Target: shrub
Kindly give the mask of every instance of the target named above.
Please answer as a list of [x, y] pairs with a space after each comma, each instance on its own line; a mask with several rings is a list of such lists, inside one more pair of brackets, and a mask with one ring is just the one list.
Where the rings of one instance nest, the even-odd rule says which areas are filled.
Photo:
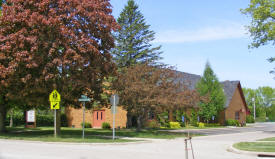
[[146, 122], [146, 127], [149, 128], [156, 129], [154, 128], [159, 128], [160, 127], [159, 123], [155, 120], [150, 120]]
[[206, 127], [219, 127], [221, 125], [218, 123], [204, 123]]
[[111, 127], [109, 123], [107, 122], [103, 122], [102, 125], [102, 129], [110, 129]]
[[68, 123], [67, 119], [66, 114], [61, 114], [61, 126], [64, 127], [68, 127]]
[[204, 128], [205, 126], [205, 124], [201, 122], [200, 122], [197, 124], [199, 128]]
[[[45, 126], [53, 126], [54, 124], [54, 116], [51, 114], [38, 114], [36, 111], [36, 117], [35, 115], [36, 120], [36, 124], [38, 127]], [[20, 126], [25, 125], [26, 120], [25, 119], [23, 112], [21, 113], [14, 113], [12, 117], [13, 119], [13, 126]], [[68, 125], [67, 119], [65, 114], [61, 114], [61, 126], [63, 127], [67, 127]], [[10, 114], [8, 114], [6, 118], [5, 125], [7, 125], [8, 126], [10, 122]]]
[[169, 127], [169, 121], [168, 116], [168, 112], [164, 112], [162, 113], [158, 115], [157, 114], [158, 120], [161, 126], [165, 127]]
[[[13, 114], [12, 118], [13, 120], [13, 126], [21, 126], [25, 124], [25, 119], [23, 113], [19, 114], [20, 113], [16, 114]], [[7, 127], [10, 123], [10, 115], [7, 115], [5, 122], [5, 124]]]
[[240, 126], [240, 124], [238, 120], [231, 119], [227, 119], [229, 120], [226, 120], [226, 125], [229, 126]]
[[247, 115], [246, 118], [246, 123], [255, 123], [254, 117], [251, 115]]
[[[36, 120], [37, 126], [53, 126], [54, 124], [54, 115], [48, 114], [49, 115], [36, 114]], [[62, 112], [61, 117], [61, 125], [62, 127], [66, 127], [68, 126], [68, 122], [67, 119], [66, 114], [63, 114]]]
[[180, 122], [180, 126], [183, 127], [187, 126], [186, 125], [184, 121], [184, 123], [182, 122]]
[[53, 126], [54, 124], [54, 116], [52, 115], [46, 115], [36, 114], [36, 124], [38, 127], [41, 126]]
[[266, 117], [260, 116], [262, 117], [257, 117], [255, 121], [258, 122], [265, 122], [266, 121]]
[[180, 123], [178, 122], [169, 122], [169, 127], [172, 128], [181, 128]]
[[[91, 128], [92, 127], [91, 123], [87, 122], [84, 123], [84, 128]], [[83, 123], [81, 123], [81, 127], [83, 127]]]
[[236, 126], [240, 126], [240, 124], [238, 120], [236, 120], [235, 123]]
[[197, 128], [198, 124], [198, 114], [195, 110], [194, 108], [191, 113], [190, 119], [190, 123], [192, 126], [196, 126]]

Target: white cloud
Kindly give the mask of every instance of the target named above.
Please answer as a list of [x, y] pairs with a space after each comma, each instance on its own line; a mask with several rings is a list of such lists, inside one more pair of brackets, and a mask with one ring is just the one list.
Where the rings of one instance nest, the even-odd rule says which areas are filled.
[[195, 42], [208, 41], [229, 39], [242, 38], [247, 36], [246, 33], [245, 27], [243, 25], [236, 23], [228, 23], [226, 24], [219, 25], [217, 26], [213, 26], [195, 29], [179, 29], [163, 31], [164, 32], [159, 32], [156, 34], [156, 38], [154, 42], [159, 43], [178, 43]]

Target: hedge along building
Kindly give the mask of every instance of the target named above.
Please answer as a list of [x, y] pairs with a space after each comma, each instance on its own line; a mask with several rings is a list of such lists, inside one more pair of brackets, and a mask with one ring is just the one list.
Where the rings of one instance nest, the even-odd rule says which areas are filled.
[[[241, 86], [240, 81], [225, 81], [220, 83], [224, 86], [223, 87], [224, 93], [226, 97], [226, 102], [224, 108], [224, 110], [220, 113], [218, 121], [222, 124], [225, 124], [225, 121], [229, 119], [235, 119], [242, 123], [246, 123], [246, 116], [249, 112], [244, 96]], [[91, 124], [95, 128], [101, 128], [102, 122], [106, 122], [110, 123], [111, 128], [112, 127], [113, 119], [113, 115], [109, 108], [103, 108], [101, 109], [93, 109], [85, 111], [85, 121]], [[73, 127], [80, 128], [82, 123], [83, 117], [83, 109], [77, 109], [70, 107], [66, 109], [66, 114], [68, 122], [68, 127]], [[183, 81], [188, 88], [192, 90], [196, 88], [196, 83], [200, 80], [201, 76], [182, 72], [178, 72], [183, 74], [183, 78], [178, 80]], [[118, 107], [115, 119], [116, 126], [121, 128], [126, 127], [127, 119], [127, 111], [123, 110], [122, 106], [118, 106]], [[189, 108], [185, 111], [190, 115], [192, 109]], [[198, 106], [194, 106], [195, 109], [198, 109]]]
[[[226, 96], [226, 100], [223, 111], [220, 112], [218, 122], [221, 124], [225, 124], [225, 120], [232, 119], [237, 120], [241, 123], [246, 123], [246, 115], [250, 113], [250, 112], [247, 106], [244, 95], [242, 89], [240, 81], [223, 81], [225, 82], [221, 82], [225, 96]], [[181, 72], [183, 75], [183, 79], [181, 79], [188, 87], [190, 89], [195, 89], [197, 84], [201, 78], [201, 76], [188, 73]], [[187, 111], [187, 114], [190, 114], [191, 110]]]

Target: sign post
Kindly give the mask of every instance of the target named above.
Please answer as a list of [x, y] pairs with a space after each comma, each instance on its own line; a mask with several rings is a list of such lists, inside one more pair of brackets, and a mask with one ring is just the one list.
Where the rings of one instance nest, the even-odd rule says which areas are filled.
[[110, 101], [110, 102], [112, 106], [111, 111], [112, 109], [113, 119], [113, 141], [115, 138], [115, 117], [117, 104], [119, 103], [119, 96], [116, 94], [115, 94], [111, 96]]
[[83, 108], [83, 115], [82, 130], [82, 137], [84, 140], [85, 132], [85, 102], [90, 102], [91, 101], [90, 98], [89, 98], [85, 95], [81, 95], [81, 98], [78, 99], [78, 101], [82, 102]]
[[57, 90], [54, 90], [50, 93], [49, 98], [51, 109], [54, 109], [54, 135], [56, 138], [57, 134], [57, 125], [56, 110], [61, 108], [60, 107], [61, 96], [58, 92]]

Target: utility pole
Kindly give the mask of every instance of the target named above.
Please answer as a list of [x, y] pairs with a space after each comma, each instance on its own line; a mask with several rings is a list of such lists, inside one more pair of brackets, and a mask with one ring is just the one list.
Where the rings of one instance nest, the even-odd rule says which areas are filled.
[[255, 102], [255, 98], [254, 97], [252, 98], [254, 109], [254, 121], [256, 118], [256, 109]]

